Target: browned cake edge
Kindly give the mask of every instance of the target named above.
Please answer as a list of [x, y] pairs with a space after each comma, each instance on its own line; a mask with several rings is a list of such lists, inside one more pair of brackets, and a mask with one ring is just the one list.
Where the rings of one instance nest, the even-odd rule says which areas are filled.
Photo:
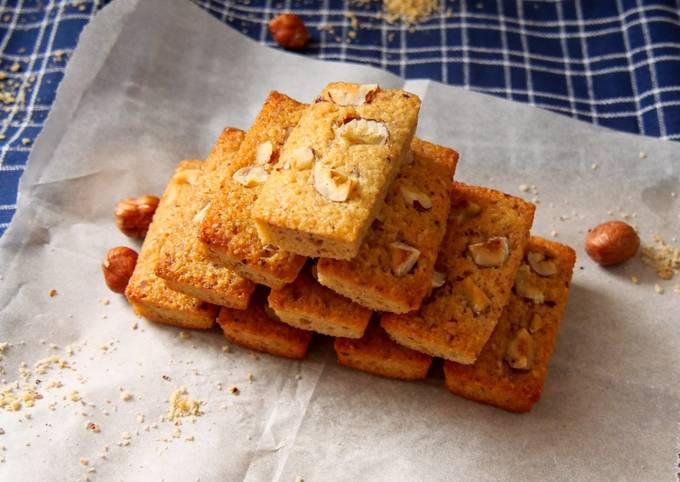
[[431, 357], [402, 346], [391, 340], [380, 326], [374, 322], [367, 329], [363, 337], [359, 339], [338, 338], [333, 342], [339, 364], [375, 375], [409, 381], [426, 379], [432, 361]]
[[348, 299], [319, 284], [308, 271], [303, 270], [295, 281], [281, 289], [273, 290], [269, 293], [268, 302], [270, 307], [282, 321], [294, 327], [336, 337], [361, 338], [370, 320], [372, 314], [371, 310], [360, 306]]
[[221, 308], [217, 321], [223, 331], [225, 337], [231, 341], [243, 347], [277, 356], [295, 359], [301, 359], [305, 357], [313, 333], [294, 328], [284, 323], [271, 319], [265, 312], [262, 306], [258, 302], [246, 310], [234, 310], [227, 308]]
[[230, 255], [228, 250], [218, 245], [204, 244], [211, 258], [216, 262], [234, 271], [241, 276], [252, 281], [257, 284], [263, 285], [273, 289], [279, 289], [283, 287], [287, 284], [293, 282], [304, 265], [307, 259], [301, 257], [290, 264], [290, 269], [277, 273], [273, 273], [258, 269], [256, 266], [245, 264]]
[[130, 302], [135, 312], [135, 313], [149, 320], [160, 323], [188, 329], [207, 329], [211, 328], [217, 315], [217, 307], [212, 305], [206, 305], [204, 309], [198, 313], [194, 313], [180, 312], [155, 305], [151, 303], [139, 302]]
[[293, 229], [275, 225], [262, 220], [255, 219], [255, 223], [260, 238], [265, 242], [274, 244], [286, 251], [308, 257], [325, 257], [335, 259], [351, 259], [358, 253], [361, 243], [370, 225], [369, 223], [362, 227], [357, 237], [352, 240], [342, 240], [316, 234], [306, 233]]
[[[255, 285], [250, 289], [244, 290], [237, 296], [229, 296], [208, 288], [204, 288], [194, 285], [165, 278], [165, 283], [170, 289], [218, 306], [244, 310], [248, 307], [250, 297], [255, 289]], [[159, 272], [156, 273], [160, 276]]]

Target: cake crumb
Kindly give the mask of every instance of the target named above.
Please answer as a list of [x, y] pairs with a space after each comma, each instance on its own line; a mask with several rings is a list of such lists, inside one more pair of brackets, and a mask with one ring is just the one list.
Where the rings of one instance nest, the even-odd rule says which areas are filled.
[[556, 237], [558, 236], [558, 232], [556, 230], [552, 230], [550, 234], [552, 237]]
[[640, 159], [646, 159], [647, 157], [647, 153], [644, 151], [640, 151], [639, 156]]
[[231, 350], [229, 345], [223, 345], [222, 348], [222, 352], [227, 353], [229, 353]]
[[254, 381], [254, 375], [252, 373], [248, 373], [248, 382], [251, 383]]
[[124, 401], [128, 401], [132, 400], [133, 396], [129, 391], [125, 390], [124, 390], [120, 392], [120, 399]]
[[178, 337], [183, 340], [186, 340], [191, 338], [191, 334], [183, 331], [181, 331], [178, 333]]
[[56, 289], [53, 288], [48, 290], [48, 296], [51, 297], [55, 297], [58, 293]]
[[597, 170], [599, 166], [598, 165], [597, 163], [593, 163], [591, 166], [592, 171], [593, 170]]
[[85, 458], [86, 457], [82, 457], [79, 459], [79, 463], [84, 466], [88, 466], [89, 464], [89, 459]]
[[105, 305], [105, 306], [110, 304], [110, 300], [107, 298], [100, 298], [99, 301], [100, 304]]
[[665, 290], [663, 289], [665, 288], [661, 287], [658, 283], [654, 285], [655, 292], [658, 294], [663, 294]]
[[667, 243], [664, 238], [658, 235], [652, 235], [652, 244], [643, 244], [641, 250], [641, 258], [644, 263], [656, 270], [657, 275], [660, 279], [667, 280], [672, 278], [675, 271], [680, 270], [680, 248]]
[[169, 408], [166, 417], [168, 420], [175, 421], [183, 417], [192, 416], [197, 416], [201, 415], [200, 408], [200, 402], [190, 397], [187, 390], [184, 386], [181, 386], [172, 393], [169, 402]]
[[228, 390], [231, 394], [235, 395], [239, 395], [240, 391], [237, 386], [230, 386]]
[[529, 185], [525, 184], [520, 184], [518, 187], [518, 189], [522, 192], [528, 192], [530, 188]]
[[633, 275], [632, 277], [631, 275], [631, 281], [632, 283], [638, 285], [640, 281], [638, 276]]
[[15, 62], [10, 68], [10, 71], [14, 73], [16, 73], [20, 71], [21, 69], [21, 65], [19, 62]]

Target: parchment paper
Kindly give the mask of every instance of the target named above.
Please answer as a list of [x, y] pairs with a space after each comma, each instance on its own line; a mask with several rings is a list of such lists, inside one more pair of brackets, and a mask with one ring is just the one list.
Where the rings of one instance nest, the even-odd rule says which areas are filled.
[[[674, 480], [678, 471], [680, 299], [668, 281], [664, 295], [654, 293], [655, 274], [636, 260], [618, 269], [602, 270], [589, 261], [580, 247], [587, 228], [611, 217], [607, 211], [636, 213], [632, 220], [646, 239], [654, 231], [669, 237], [679, 236], [680, 201], [670, 193], [680, 191], [680, 145], [613, 132], [525, 106], [426, 81], [406, 81], [372, 68], [312, 60], [259, 46], [184, 0], [117, 1], [102, 12], [86, 30], [70, 64], [46, 128], [36, 144], [22, 181], [19, 209], [0, 246], [0, 341], [9, 342], [2, 365], [6, 382], [18, 381], [21, 361], [32, 371], [36, 361], [57, 354], [73, 368], [32, 375], [27, 381], [44, 397], [15, 413], [0, 410], [1, 480], [198, 480], [366, 480]], [[176, 163], [183, 158], [202, 158], [225, 125], [247, 128], [269, 90], [276, 89], [308, 102], [326, 82], [338, 79], [404, 87], [423, 98], [418, 135], [456, 148], [462, 153], [457, 178], [532, 198], [535, 194], [519, 192], [519, 184], [536, 185], [539, 202], [534, 231], [575, 246], [579, 256], [570, 301], [542, 400], [530, 414], [518, 416], [453, 397], [443, 387], [440, 373], [424, 383], [400, 383], [337, 367], [329, 340], [316, 341], [306, 361], [294, 362], [237, 349], [223, 353], [224, 340], [217, 331], [179, 338], [177, 330], [138, 320], [122, 297], [112, 295], [103, 284], [98, 264], [108, 248], [131, 242], [117, 231], [111, 213], [116, 200], [125, 196], [161, 192]], [[186, 417], [180, 427], [158, 419], [167, 412], [169, 394], [182, 384], [203, 406], [194, 423]], [[130, 391], [132, 400], [122, 401], [119, 389]], [[86, 430], [88, 421], [99, 425], [99, 433]], [[631, 274], [641, 277], [641, 285], [630, 283]], [[232, 384], [240, 389], [238, 397], [227, 390]]]

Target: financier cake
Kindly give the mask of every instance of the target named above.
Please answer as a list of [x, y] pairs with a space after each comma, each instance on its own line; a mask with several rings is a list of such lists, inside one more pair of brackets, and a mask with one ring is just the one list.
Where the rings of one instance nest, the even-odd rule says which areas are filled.
[[446, 386], [451, 391], [466, 398], [515, 412], [528, 412], [540, 398], [547, 373], [548, 365], [554, 349], [561, 319], [566, 305], [575, 258], [575, 252], [569, 247], [537, 237], [532, 237], [527, 248], [526, 255], [515, 280], [514, 290], [494, 332], [475, 363], [469, 366], [447, 361], [444, 368]]

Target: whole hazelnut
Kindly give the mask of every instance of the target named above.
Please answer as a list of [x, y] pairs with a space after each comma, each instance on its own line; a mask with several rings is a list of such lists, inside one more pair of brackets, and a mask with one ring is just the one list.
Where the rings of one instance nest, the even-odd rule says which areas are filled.
[[134, 271], [138, 256], [137, 252], [127, 247], [115, 247], [108, 251], [102, 265], [102, 270], [106, 284], [111, 291], [118, 293], [124, 293], [130, 278]]
[[608, 266], [621, 263], [633, 257], [638, 251], [640, 244], [640, 240], [638, 235], [632, 227], [626, 223], [621, 221], [611, 221], [599, 225], [589, 231], [586, 236], [585, 245], [585, 250], [590, 257], [599, 264], [603, 266]]
[[293, 14], [280, 14], [272, 19], [269, 23], [269, 29], [273, 38], [282, 48], [295, 50], [303, 48], [308, 42], [310, 37], [302, 19], [298, 16]]
[[136, 198], [127, 198], [118, 202], [115, 212], [116, 223], [121, 232], [130, 237], [139, 238], [143, 238], [148, 230], [150, 224], [159, 202], [159, 198], [154, 196], [147, 195]]

